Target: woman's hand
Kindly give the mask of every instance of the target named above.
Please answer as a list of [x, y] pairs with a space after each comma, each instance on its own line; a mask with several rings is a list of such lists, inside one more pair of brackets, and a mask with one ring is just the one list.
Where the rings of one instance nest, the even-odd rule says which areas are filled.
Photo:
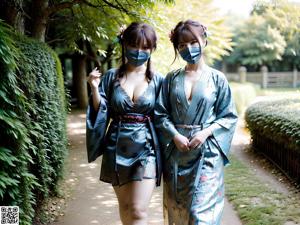
[[190, 150], [189, 146], [189, 142], [188, 138], [187, 138], [184, 136], [180, 134], [178, 134], [174, 136], [173, 140], [177, 148], [178, 149], [183, 152], [186, 152]]
[[87, 79], [87, 81], [89, 84], [92, 90], [98, 90], [98, 87], [100, 82], [100, 78], [101, 74], [97, 68], [94, 68], [92, 72], [89, 75]]
[[198, 132], [194, 135], [189, 143], [189, 148], [191, 149], [195, 149], [201, 146], [211, 134], [212, 134], [210, 129], [207, 128], [207, 129], [202, 130]]

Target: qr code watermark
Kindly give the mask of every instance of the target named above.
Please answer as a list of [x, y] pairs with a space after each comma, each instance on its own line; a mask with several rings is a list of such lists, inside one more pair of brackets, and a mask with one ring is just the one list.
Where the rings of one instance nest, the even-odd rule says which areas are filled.
[[19, 207], [17, 206], [0, 206], [0, 225], [19, 225]]

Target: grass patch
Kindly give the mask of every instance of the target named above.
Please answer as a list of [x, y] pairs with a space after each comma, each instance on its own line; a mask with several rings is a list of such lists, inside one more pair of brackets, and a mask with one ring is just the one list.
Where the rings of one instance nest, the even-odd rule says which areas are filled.
[[292, 221], [300, 223], [300, 200], [298, 195], [294, 194], [287, 195], [276, 191], [270, 186], [262, 182], [255, 174], [252, 169], [248, 167], [238, 160], [233, 156], [231, 156], [231, 166], [227, 167], [225, 175], [226, 193], [227, 197], [234, 207], [243, 223], [246, 225], [282, 225], [287, 221]]

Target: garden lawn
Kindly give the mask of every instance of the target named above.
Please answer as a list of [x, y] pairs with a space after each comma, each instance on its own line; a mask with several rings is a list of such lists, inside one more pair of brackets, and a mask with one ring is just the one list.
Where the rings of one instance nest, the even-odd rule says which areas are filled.
[[230, 156], [231, 165], [225, 169], [226, 173], [225, 172], [226, 195], [229, 200], [234, 207], [243, 223], [246, 225], [282, 225], [288, 221], [292, 221], [300, 223], [300, 198], [294, 193], [290, 196], [276, 191], [271, 187], [261, 181], [255, 174], [251, 168], [247, 166], [233, 156]]

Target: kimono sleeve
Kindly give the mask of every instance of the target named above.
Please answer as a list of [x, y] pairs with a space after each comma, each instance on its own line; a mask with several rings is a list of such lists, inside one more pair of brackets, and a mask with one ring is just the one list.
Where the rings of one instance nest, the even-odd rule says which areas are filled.
[[113, 72], [114, 71], [110, 70], [104, 74], [101, 80], [98, 88], [100, 96], [100, 100], [99, 109], [96, 111], [93, 106], [92, 95], [90, 96], [86, 116], [86, 143], [88, 159], [89, 163], [94, 161], [101, 155], [103, 154], [103, 149], [101, 149], [101, 145], [103, 147], [104, 140], [107, 126], [109, 121], [109, 117], [108, 96], [110, 91], [109, 89], [111, 85], [109, 84], [112, 82]]
[[230, 148], [237, 121], [237, 114], [235, 106], [229, 85], [227, 79], [222, 73], [219, 77], [218, 88], [218, 92], [216, 101], [215, 105], [216, 119], [214, 123], [218, 124], [217, 128], [213, 130], [213, 136], [219, 147], [226, 157], [225, 164], [229, 162], [227, 158]]
[[169, 98], [169, 88], [171, 80], [171, 75], [173, 74], [168, 74], [164, 80], [163, 80], [158, 98], [156, 102], [155, 108], [154, 111], [154, 122], [158, 135], [161, 144], [164, 146], [168, 145], [176, 134], [178, 134], [178, 132], [173, 123], [170, 116], [171, 110], [171, 108]]

